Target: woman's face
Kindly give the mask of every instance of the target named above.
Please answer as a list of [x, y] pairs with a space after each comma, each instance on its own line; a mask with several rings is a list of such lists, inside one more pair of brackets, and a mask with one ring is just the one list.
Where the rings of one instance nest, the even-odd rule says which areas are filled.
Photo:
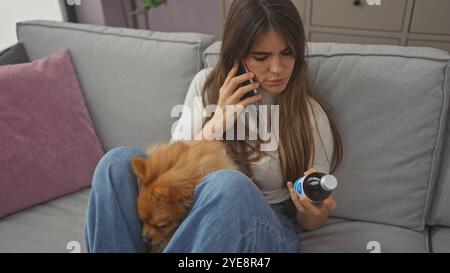
[[285, 90], [290, 78], [296, 61], [294, 53], [289, 45], [282, 35], [274, 30], [272, 29], [261, 35], [254, 43], [250, 51], [250, 54], [244, 59], [250, 71], [254, 72], [256, 79], [256, 81], [260, 83], [262, 89], [269, 93], [276, 94], [280, 94]]

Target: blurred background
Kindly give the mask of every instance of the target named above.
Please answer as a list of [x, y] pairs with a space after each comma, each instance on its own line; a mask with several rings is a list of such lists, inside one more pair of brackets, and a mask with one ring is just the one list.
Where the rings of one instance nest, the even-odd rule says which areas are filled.
[[[450, 50], [450, 0], [293, 0], [303, 19], [309, 41], [326, 42], [336, 42], [370, 44], [391, 44], [409, 46], [427, 46]], [[200, 32], [213, 35], [220, 41], [225, 16], [229, 7], [233, 0], [0, 0], [0, 48], [4, 48], [16, 42], [15, 31], [15, 22], [32, 19], [44, 19], [110, 26], [147, 29], [158, 31], [183, 32]]]

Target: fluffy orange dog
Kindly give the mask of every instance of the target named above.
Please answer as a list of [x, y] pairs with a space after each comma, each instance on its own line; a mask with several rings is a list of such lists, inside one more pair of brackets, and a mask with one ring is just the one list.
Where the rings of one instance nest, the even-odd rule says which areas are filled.
[[143, 236], [151, 240], [152, 252], [158, 252], [162, 251], [181, 222], [187, 215], [192, 205], [195, 186], [201, 182], [207, 174], [220, 169], [238, 169], [231, 159], [227, 157], [223, 145], [220, 141], [203, 141], [186, 142], [180, 141], [155, 145], [148, 149], [149, 157], [145, 159], [138, 157], [132, 158], [132, 169], [139, 179], [141, 184], [137, 205], [139, 218], [143, 221]]

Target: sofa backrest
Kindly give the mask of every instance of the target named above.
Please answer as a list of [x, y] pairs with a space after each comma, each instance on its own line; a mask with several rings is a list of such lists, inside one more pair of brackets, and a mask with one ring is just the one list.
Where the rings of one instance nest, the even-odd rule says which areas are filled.
[[420, 230], [424, 228], [434, 196], [437, 180], [441, 166], [450, 92], [449, 67], [450, 58], [447, 52], [435, 49], [393, 46], [379, 46], [319, 44], [311, 47], [310, 57], [311, 79], [319, 94], [335, 105], [337, 118], [343, 131], [346, 154], [340, 174], [346, 186], [346, 192], [337, 196], [341, 199], [340, 209], [336, 212], [339, 216], [369, 221], [380, 222]]
[[[309, 77], [316, 92], [330, 104], [343, 140], [344, 155], [342, 163], [336, 174], [341, 183], [333, 195], [339, 205], [332, 215], [343, 218], [395, 225], [423, 231], [432, 201], [439, 170], [441, 170], [441, 196], [436, 205], [438, 215], [445, 214], [447, 221], [449, 216], [446, 208], [450, 208], [449, 153], [448, 143], [443, 147], [444, 136], [450, 93], [449, 64], [450, 58], [447, 52], [435, 49], [377, 45], [336, 44], [331, 43], [310, 43], [308, 49]], [[204, 61], [206, 66], [214, 66], [217, 61], [221, 45], [219, 41], [204, 51]], [[444, 149], [446, 159], [441, 167], [441, 158]]]
[[191, 81], [197, 72], [202, 69], [202, 53], [214, 40], [213, 36], [197, 33], [167, 33], [130, 29], [47, 21], [38, 21], [18, 22], [17, 29], [18, 40], [24, 44], [29, 56], [33, 60], [46, 56], [62, 48], [69, 48], [78, 78], [89, 110], [96, 127], [97, 133], [106, 150], [119, 146], [133, 146], [143, 149], [154, 142], [169, 140], [172, 125], [178, 118], [171, 118], [171, 110], [174, 105], [182, 104]]

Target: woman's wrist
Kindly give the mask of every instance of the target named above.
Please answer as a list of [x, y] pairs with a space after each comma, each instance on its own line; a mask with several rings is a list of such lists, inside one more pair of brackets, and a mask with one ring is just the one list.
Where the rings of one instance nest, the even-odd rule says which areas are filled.
[[195, 138], [197, 140], [204, 139], [208, 140], [212, 140], [216, 139], [220, 140], [223, 136], [225, 122], [224, 121], [223, 115], [218, 113], [214, 113], [216, 114], [206, 123], [202, 129], [197, 135]]
[[300, 226], [303, 229], [309, 231], [315, 230], [319, 228], [322, 225], [323, 221], [319, 220], [318, 217], [320, 216], [314, 216], [316, 217], [306, 215], [301, 213], [297, 211], [296, 214], [297, 221]]

